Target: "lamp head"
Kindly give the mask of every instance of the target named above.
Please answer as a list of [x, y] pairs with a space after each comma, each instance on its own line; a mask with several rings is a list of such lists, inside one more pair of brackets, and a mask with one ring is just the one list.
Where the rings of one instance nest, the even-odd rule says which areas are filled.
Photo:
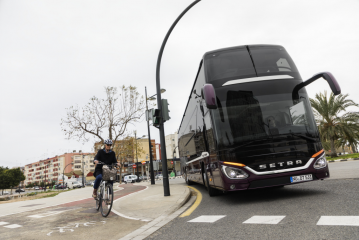
[[165, 89], [161, 89], [160, 92], [163, 93], [167, 91]]

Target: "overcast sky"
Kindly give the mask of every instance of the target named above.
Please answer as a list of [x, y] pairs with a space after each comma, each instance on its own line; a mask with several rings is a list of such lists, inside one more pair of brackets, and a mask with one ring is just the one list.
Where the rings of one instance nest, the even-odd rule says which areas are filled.
[[[104, 86], [134, 85], [142, 95], [147, 85], [149, 95], [155, 94], [155, 69], [159, 49], [167, 31], [179, 14], [190, 4], [192, 0], [121, 0], [114, 1], [64, 0], [52, 1], [0, 0], [0, 145], [1, 155], [0, 166], [22, 165], [74, 150], [92, 151], [93, 142], [83, 144], [73, 140], [66, 140], [60, 129], [61, 118], [65, 117], [67, 107], [86, 104], [92, 96], [104, 97]], [[165, 134], [174, 133], [178, 129], [201, 58], [205, 52], [221, 48], [250, 44], [276, 44], [284, 46], [296, 64], [304, 80], [318, 72], [331, 71], [337, 79], [344, 93], [348, 93], [351, 98], [359, 103], [357, 73], [359, 58], [359, 0], [338, 1], [327, 0], [319, 1], [276, 1], [202, 0], [182, 18], [170, 36], [163, 55], [161, 71], [161, 87], [167, 90], [162, 96], [170, 102], [170, 121], [165, 124]], [[311, 98], [318, 92], [330, 89], [324, 80], [319, 80], [306, 88]], [[146, 121], [134, 126], [140, 136], [147, 134]], [[151, 135], [159, 142], [158, 129], [151, 127]]]

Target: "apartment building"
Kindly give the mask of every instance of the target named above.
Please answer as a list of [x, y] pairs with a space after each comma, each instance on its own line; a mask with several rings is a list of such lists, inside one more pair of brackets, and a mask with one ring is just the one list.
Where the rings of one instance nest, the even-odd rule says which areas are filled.
[[[26, 178], [25, 183], [26, 185], [31, 183], [36, 184], [43, 182], [51, 183], [53, 180], [57, 183], [62, 181], [62, 173], [69, 178], [73, 176], [77, 177], [82, 174], [82, 165], [81, 158], [84, 162], [85, 177], [93, 178], [94, 166], [91, 161], [91, 158], [93, 161], [94, 154], [92, 153], [72, 152], [74, 153], [66, 153], [62, 155], [50, 158], [25, 165], [24, 170], [24, 174]], [[81, 165], [81, 167], [78, 166]]]

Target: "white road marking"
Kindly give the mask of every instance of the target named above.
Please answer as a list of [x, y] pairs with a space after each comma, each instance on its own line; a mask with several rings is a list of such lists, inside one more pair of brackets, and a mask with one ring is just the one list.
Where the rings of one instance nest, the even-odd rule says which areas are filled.
[[68, 211], [78, 209], [82, 207], [77, 207], [79, 208], [74, 208], [62, 211], [50, 211], [45, 213], [33, 215], [28, 216], [28, 217], [37, 218], [41, 218], [55, 215]]
[[254, 216], [242, 223], [251, 224], [278, 224], [281, 220], [285, 218], [285, 216]]
[[[151, 221], [152, 220], [144, 219], [136, 218], [127, 216], [113, 209], [113, 206], [111, 210], [111, 211], [119, 216], [121, 216], [121, 217], [133, 220], [147, 221]], [[146, 186], [146, 188], [137, 192], [132, 193], [123, 197], [121, 197], [117, 199], [114, 202], [113, 200], [113, 204], [118, 201], [123, 199], [134, 194], [136, 194], [140, 192], [144, 191], [148, 189], [148, 186]]]
[[8, 225], [3, 227], [10, 228], [14, 228], [23, 227], [21, 225], [15, 224], [11, 224], [13, 225]]
[[209, 223], [213, 223], [217, 221], [222, 218], [226, 217], [226, 215], [203, 215], [201, 216], [196, 218], [189, 221], [187, 222], [200, 222]]
[[10, 224], [7, 222], [0, 222], [0, 226], [3, 225]]
[[359, 226], [359, 216], [321, 216], [321, 217], [317, 223], [317, 225], [321, 225], [344, 226]]
[[[71, 201], [67, 202], [65, 202], [61, 203], [48, 206], [46, 206], [38, 208], [31, 209], [23, 211], [13, 213], [2, 215], [0, 215], [0, 217], [2, 217], [16, 214], [32, 211], [41, 209], [46, 208], [57, 206], [70, 203], [84, 200], [89, 199], [93, 199], [93, 197], [87, 197], [89, 198], [85, 198]], [[123, 189], [118, 189], [120, 190], [113, 191], [116, 192], [121, 190]]]

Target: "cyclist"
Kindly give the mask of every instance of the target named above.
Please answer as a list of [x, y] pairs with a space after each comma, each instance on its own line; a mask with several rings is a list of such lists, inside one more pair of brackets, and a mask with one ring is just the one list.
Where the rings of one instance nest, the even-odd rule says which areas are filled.
[[[108, 139], [104, 141], [105, 146], [104, 148], [99, 150], [96, 155], [94, 159], [94, 164], [96, 164], [94, 175], [96, 178], [93, 189], [94, 188], [92, 197], [96, 198], [97, 196], [97, 190], [99, 186], [102, 179], [102, 170], [103, 164], [98, 164], [99, 161], [109, 165], [115, 163], [119, 166], [121, 166], [121, 164], [117, 162], [115, 152], [111, 150], [112, 142], [112, 140]], [[110, 183], [113, 185], [113, 182]]]

